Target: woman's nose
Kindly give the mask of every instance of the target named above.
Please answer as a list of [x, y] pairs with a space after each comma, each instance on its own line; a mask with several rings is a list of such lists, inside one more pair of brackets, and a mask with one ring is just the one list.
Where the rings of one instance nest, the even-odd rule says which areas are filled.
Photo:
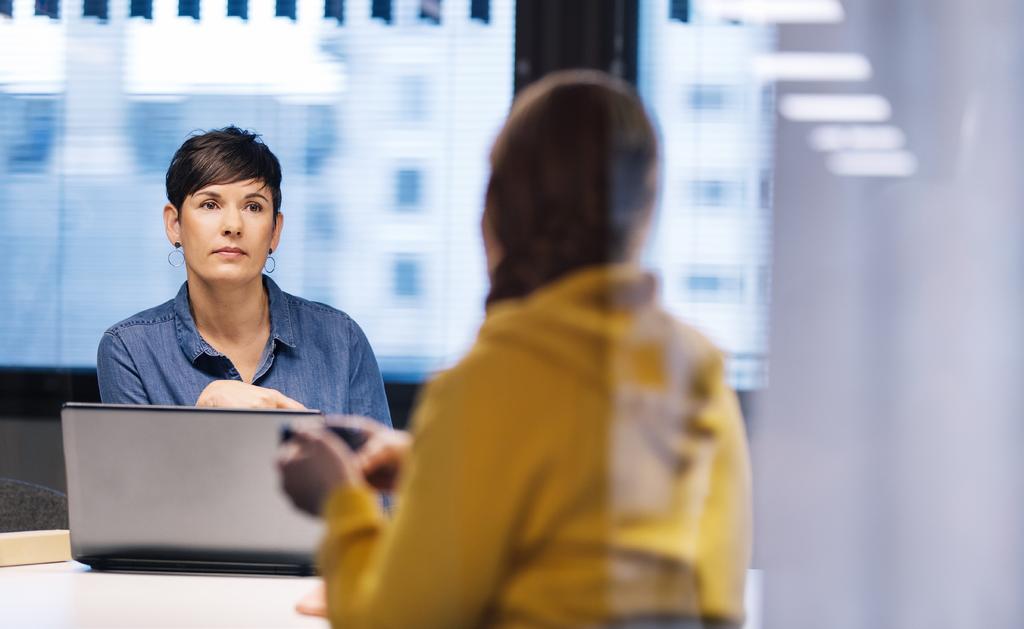
[[236, 210], [227, 210], [222, 213], [222, 235], [241, 235], [242, 226], [241, 213]]

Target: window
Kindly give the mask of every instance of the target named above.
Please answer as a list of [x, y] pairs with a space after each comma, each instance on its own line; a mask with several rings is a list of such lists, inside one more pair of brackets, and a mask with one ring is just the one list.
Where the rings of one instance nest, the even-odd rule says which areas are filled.
[[179, 0], [178, 7], [178, 15], [181, 17], [191, 17], [196, 20], [200, 20], [200, 0]]
[[728, 372], [731, 385], [742, 388], [762, 387], [767, 369], [767, 284], [770, 280], [770, 226], [774, 109], [771, 103], [775, 93], [750, 76], [751, 57], [775, 49], [775, 32], [771, 26], [725, 23], [692, 8], [697, 4], [664, 0], [640, 3], [638, 83], [640, 93], [657, 120], [661, 132], [664, 170], [679, 185], [667, 185], [659, 201], [658, 226], [647, 258], [664, 277], [666, 306], [678, 317], [704, 332], [729, 355]]
[[699, 84], [690, 86], [687, 91], [687, 102], [690, 109], [697, 111], [719, 111], [727, 108], [729, 103], [729, 97], [727, 88], [719, 85], [703, 85]]
[[232, 17], [238, 17], [246, 21], [249, 17], [248, 12], [249, 7], [248, 4], [248, 0], [227, 0], [227, 16]]
[[344, 242], [344, 235], [341, 230], [339, 213], [329, 199], [322, 199], [309, 205], [305, 218], [305, 231], [307, 235], [303, 243], [304, 257], [301, 290], [304, 298], [323, 303], [332, 303], [337, 263], [336, 259], [339, 242]]
[[307, 127], [305, 147], [305, 173], [309, 175], [319, 175], [327, 161], [336, 147], [338, 139], [334, 117], [335, 113], [334, 108], [328, 105], [311, 105], [307, 111]]
[[420, 261], [412, 257], [403, 256], [396, 259], [393, 264], [393, 292], [396, 297], [404, 299], [411, 299], [420, 297], [422, 293], [422, 274]]
[[690, 19], [690, 0], [670, 0], [670, 20], [673, 20], [681, 22], [688, 22]]
[[342, 236], [339, 229], [338, 222], [333, 206], [322, 203], [318, 203], [313, 205], [310, 209], [307, 221], [311, 239], [315, 239], [329, 245]]
[[420, 0], [420, 5], [419, 16], [420, 20], [436, 25], [441, 23], [442, 11], [442, 0]]
[[393, 23], [393, 13], [392, 0], [372, 0], [371, 7], [371, 18], [380, 20], [388, 24]]
[[35, 15], [40, 16], [47, 16], [53, 19], [59, 19], [60, 15], [60, 7], [59, 0], [36, 0], [35, 5]]
[[699, 179], [691, 182], [690, 186], [691, 202], [695, 207], [715, 208], [726, 207], [739, 204], [741, 201], [740, 186], [734, 182], [712, 179]]
[[83, 0], [83, 17], [95, 17], [101, 20], [108, 20], [108, 0]]
[[[470, 346], [482, 317], [487, 280], [478, 228], [487, 170], [486, 152], [510, 105], [513, 92], [515, 1], [490, 0], [487, 28], [469, 14], [470, 0], [445, 0], [440, 24], [419, 21], [419, 0], [397, 2], [326, 0], [301, 20], [273, 18], [277, 4], [227, 0], [221, 6], [196, 0], [176, 0], [164, 11], [150, 0], [129, 0], [123, 5], [109, 4], [111, 25], [82, 30], [39, 18], [0, 20], [0, 43], [27, 54], [0, 57], [0, 210], [5, 218], [7, 274], [0, 274], [4, 312], [12, 324], [0, 328], [0, 367], [90, 368], [103, 330], [123, 318], [172, 298], [185, 275], [167, 264], [168, 245], [159, 211], [165, 200], [164, 177], [172, 155], [191, 132], [234, 125], [259, 132], [281, 162], [284, 227], [273, 277], [283, 290], [335, 306], [350, 314], [367, 333], [385, 376], [419, 377], [452, 364]], [[67, 54], [84, 47], [119, 63], [75, 65], [83, 74], [67, 80]], [[203, 46], [181, 46], [182, 29], [201, 28]], [[40, 9], [55, 14], [58, 0], [40, 0]], [[64, 129], [64, 111], [74, 112], [75, 127]], [[118, 10], [133, 17], [118, 24]], [[272, 46], [239, 45], [270, 41]]]
[[770, 302], [771, 288], [771, 273], [769, 268], [767, 265], [763, 265], [757, 269], [758, 294], [758, 298], [762, 304], [767, 304]]
[[132, 142], [137, 167], [140, 171], [160, 174], [165, 173], [172, 156], [185, 137], [180, 131], [180, 105], [175, 102], [151, 101], [137, 101], [129, 103], [128, 110], [129, 136]]
[[490, 0], [470, 0], [470, 18], [473, 20], [479, 21], [486, 24], [490, 22]]
[[402, 120], [409, 122], [423, 122], [427, 117], [427, 94], [428, 88], [426, 77], [419, 75], [405, 75], [398, 80], [398, 100], [399, 114]]
[[280, 17], [286, 17], [296, 21], [296, 0], [276, 0], [275, 5], [275, 16]]
[[325, 0], [324, 17], [336, 19], [339, 25], [344, 23], [345, 4], [344, 0]]
[[401, 210], [411, 210], [418, 209], [422, 202], [422, 175], [421, 171], [414, 169], [401, 169], [396, 172], [395, 177], [395, 205]]
[[10, 173], [35, 173], [47, 170], [53, 150], [57, 131], [57, 102], [50, 98], [14, 98], [11, 103], [12, 115], [10, 119], [17, 122], [10, 127], [13, 134], [10, 144], [8, 162]]
[[732, 302], [739, 302], [743, 300], [744, 284], [742, 272], [738, 270], [734, 271], [710, 268], [695, 268], [685, 275], [685, 288], [689, 301], [709, 303]]
[[767, 170], [762, 170], [759, 179], [759, 208], [766, 210], [772, 208], [773, 186], [773, 181], [771, 172]]
[[130, 17], [140, 17], [151, 21], [153, 17], [152, 4], [152, 0], [130, 0]]

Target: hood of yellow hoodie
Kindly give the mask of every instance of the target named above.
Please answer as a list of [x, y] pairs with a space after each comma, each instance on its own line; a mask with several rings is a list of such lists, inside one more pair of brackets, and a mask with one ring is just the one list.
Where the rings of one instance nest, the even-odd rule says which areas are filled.
[[[616, 516], [628, 519], [658, 511], [671, 504], [692, 514], [703, 505], [703, 491], [677, 491], [676, 478], [683, 467], [706, 470], [710, 450], [707, 426], [695, 420], [697, 409], [708, 401], [708, 386], [717, 379], [706, 377], [705, 369], [721, 367], [715, 346], [694, 330], [678, 322], [658, 305], [656, 281], [650, 274], [634, 267], [613, 266], [581, 270], [534, 292], [530, 297], [491, 308], [473, 351], [511, 357], [526, 353], [529, 359], [513, 363], [517, 369], [530, 369], [536, 360], [558, 372], [558, 378], [574, 379], [606, 400], [609, 421], [608, 479]], [[544, 369], [533, 375], [550, 379], [553, 370]], [[705, 477], [692, 476], [701, 487]]]
[[683, 328], [658, 306], [657, 282], [652, 274], [632, 265], [610, 265], [582, 269], [537, 290], [526, 298], [501, 302], [491, 307], [478, 336], [478, 342], [482, 350], [493, 344], [512, 346], [550, 364], [561, 366], [598, 385], [606, 385], [611, 378], [622, 379], [626, 368], [630, 380], [639, 379], [655, 386], [675, 369], [665, 361], [675, 362], [674, 353], [664, 351], [674, 345], [669, 339], [680, 335]]

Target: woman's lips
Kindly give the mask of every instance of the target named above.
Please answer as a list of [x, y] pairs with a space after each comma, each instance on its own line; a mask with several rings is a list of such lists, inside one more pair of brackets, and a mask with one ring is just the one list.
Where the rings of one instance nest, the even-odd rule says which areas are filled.
[[244, 251], [238, 248], [226, 247], [214, 251], [214, 254], [227, 258], [231, 259], [240, 257], [246, 255]]

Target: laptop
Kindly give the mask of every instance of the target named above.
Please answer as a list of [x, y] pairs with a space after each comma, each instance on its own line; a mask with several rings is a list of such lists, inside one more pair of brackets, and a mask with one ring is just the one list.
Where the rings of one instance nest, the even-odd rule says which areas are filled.
[[67, 403], [61, 413], [67, 480], [71, 546], [74, 559], [100, 570], [215, 572], [312, 575], [315, 550], [323, 533], [320, 521], [296, 510], [281, 490], [274, 459], [283, 425], [299, 418], [322, 417], [318, 411], [261, 410]]

